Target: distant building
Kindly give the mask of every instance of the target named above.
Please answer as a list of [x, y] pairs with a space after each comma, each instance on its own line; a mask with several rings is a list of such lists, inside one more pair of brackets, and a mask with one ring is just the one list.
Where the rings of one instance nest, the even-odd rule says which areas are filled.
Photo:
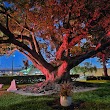
[[12, 69], [5, 69], [7, 68], [0, 69], [0, 76], [7, 75], [21, 75], [19, 76], [26, 75], [37, 75], [41, 74], [39, 75], [43, 74], [36, 68], [32, 65], [30, 66], [26, 69], [21, 68], [17, 68], [13, 69], [13, 72]]
[[32, 65], [30, 66], [26, 69], [21, 69], [23, 70], [19, 71], [20, 75], [38, 75], [43, 73], [40, 71]]
[[9, 69], [5, 68], [1, 68], [0, 71], [0, 76], [5, 75], [12, 75], [13, 74], [14, 75], [18, 73], [20, 71], [21, 71], [22, 68], [17, 68], [13, 69], [13, 72], [12, 69], [8, 68]]

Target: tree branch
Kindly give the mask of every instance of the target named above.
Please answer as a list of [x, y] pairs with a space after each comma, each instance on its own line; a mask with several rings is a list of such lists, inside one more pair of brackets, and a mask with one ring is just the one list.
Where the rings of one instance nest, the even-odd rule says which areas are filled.
[[51, 70], [49, 69], [44, 66], [40, 64], [39, 63], [35, 58], [36, 57], [34, 57], [30, 54], [28, 54], [22, 50], [19, 51], [22, 52], [24, 55], [28, 57], [28, 59], [30, 59], [33, 63], [35, 67], [39, 69], [43, 74], [44, 72], [45, 77], [47, 74], [48, 76], [50, 72], [47, 70]]
[[69, 34], [65, 34], [63, 37], [63, 42], [59, 48], [56, 54], [56, 59], [61, 59], [62, 55], [63, 52], [68, 49], [68, 40]]
[[9, 37], [9, 41], [10, 40], [14, 38], [14, 34], [13, 34], [0, 23], [0, 30]]
[[[91, 50], [89, 52], [81, 54], [81, 55], [70, 58], [68, 62], [70, 64], [68, 68], [72, 68], [71, 69], [75, 66], [79, 64], [86, 59], [91, 57], [95, 55], [99, 52], [100, 52], [110, 46], [110, 40], [107, 41], [107, 42], [102, 45], [96, 50], [97, 49]], [[74, 60], [74, 65], [73, 63]]]
[[68, 47], [71, 48], [71, 47], [76, 45], [80, 40], [86, 37], [86, 35], [78, 35], [80, 36], [75, 36], [70, 42]]
[[6, 15], [6, 25], [7, 29], [9, 29], [8, 22], [9, 24], [8, 20], [9, 22], [8, 17], [8, 15]]
[[29, 32], [32, 32], [30, 31], [32, 30], [27, 27], [21, 26], [19, 22], [15, 19], [13, 18], [15, 17], [13, 17], [7, 12], [1, 11], [0, 9], [0, 13], [5, 15], [9, 17], [14, 20], [14, 22], [20, 27], [25, 30]]
[[10, 43], [10, 42], [9, 38], [8, 40], [1, 40], [0, 38], [0, 44]]
[[31, 49], [32, 49], [33, 51], [34, 47], [33, 41], [31, 37], [28, 37], [24, 35], [23, 34], [21, 39], [21, 35], [19, 35], [15, 38], [18, 40], [20, 40], [28, 42]]
[[33, 32], [32, 33], [32, 38], [34, 46], [34, 48], [37, 53], [41, 55], [39, 46], [37, 41]]
[[9, 51], [5, 54], [7, 54], [7, 56], [9, 56], [14, 53], [17, 49], [18, 48], [14, 48], [14, 49]]
[[0, 29], [5, 35], [9, 37], [9, 39], [10, 43], [11, 43], [19, 47], [24, 50], [29, 54], [33, 56], [38, 62], [46, 68], [48, 68], [51, 72], [54, 68], [51, 64], [47, 63], [43, 57], [41, 56], [43, 55], [40, 55], [36, 52], [35, 52], [32, 50], [26, 45], [22, 42], [17, 41], [15, 38], [14, 34], [13, 34], [0, 23]]
[[[26, 41], [31, 42], [33, 40], [31, 38], [26, 36], [22, 35], [22, 39]], [[15, 37], [16, 39], [21, 40], [21, 35], [17, 35], [19, 36]]]

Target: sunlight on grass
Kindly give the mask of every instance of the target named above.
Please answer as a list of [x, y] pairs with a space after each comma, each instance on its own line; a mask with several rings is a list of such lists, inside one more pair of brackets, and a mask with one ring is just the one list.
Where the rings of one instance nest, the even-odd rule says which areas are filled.
[[[21, 84], [17, 85], [19, 87], [17, 88], [22, 88], [29, 85], [33, 85], [31, 84]], [[3, 90], [7, 90], [8, 89], [10, 85], [3, 85], [2, 91]]]
[[96, 90], [92, 91], [85, 92], [79, 93], [75, 93], [77, 94], [73, 95], [73, 98], [74, 102], [78, 102], [79, 101], [83, 102], [81, 106], [80, 107], [81, 110], [110, 110], [110, 83], [105, 83], [104, 85], [103, 83], [101, 87], [100, 85], [100, 88]]
[[106, 80], [85, 80], [87, 81], [83, 80], [80, 80], [80, 82], [84, 82], [91, 83], [110, 83], [110, 81]]

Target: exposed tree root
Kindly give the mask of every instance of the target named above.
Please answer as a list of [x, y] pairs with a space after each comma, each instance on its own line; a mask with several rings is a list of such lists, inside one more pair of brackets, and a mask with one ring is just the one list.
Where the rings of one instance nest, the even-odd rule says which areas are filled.
[[44, 82], [37, 83], [33, 85], [29, 86], [26, 87], [22, 89], [24, 91], [34, 93], [45, 93], [49, 91], [53, 92], [51, 93], [55, 93], [59, 92], [60, 88], [60, 84], [54, 83], [56, 82], [48, 81], [42, 81]]

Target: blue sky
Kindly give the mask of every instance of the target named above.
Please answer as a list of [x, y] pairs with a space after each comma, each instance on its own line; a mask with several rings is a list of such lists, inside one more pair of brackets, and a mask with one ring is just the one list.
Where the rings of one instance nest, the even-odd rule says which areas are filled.
[[[102, 68], [102, 66], [100, 62], [97, 61], [99, 60], [95, 57], [96, 58], [91, 58], [87, 59], [80, 64], [83, 64], [84, 62], [88, 62], [92, 63], [92, 65], [97, 67], [98, 68]], [[110, 68], [110, 63], [108, 63], [106, 64], [107, 68]]]
[[[8, 68], [9, 69], [10, 68], [11, 70], [12, 66], [12, 58], [13, 60], [13, 67], [15, 68], [19, 68], [23, 67], [23, 60], [26, 60], [27, 59], [24, 55], [17, 51], [13, 53], [13, 55], [9, 56], [4, 55], [6, 56], [1, 56], [0, 59], [0, 69], [4, 68]], [[87, 59], [80, 64], [83, 64], [85, 62], [89, 62], [93, 64], [91, 65], [98, 67], [96, 68], [101, 68], [102, 67], [100, 63], [96, 61], [98, 60], [95, 58], [89, 58], [91, 59]], [[110, 68], [110, 64], [108, 64], [107, 67]], [[31, 64], [31, 61], [28, 63]], [[12, 56], [14, 55], [14, 57]]]
[[23, 60], [26, 60], [27, 59], [24, 55], [17, 51], [12, 54], [14, 55], [6, 56], [8, 55], [2, 56], [0, 58], [0, 69], [3, 68], [12, 68], [12, 59], [13, 61], [13, 67], [15, 68], [19, 68], [23, 67]]

